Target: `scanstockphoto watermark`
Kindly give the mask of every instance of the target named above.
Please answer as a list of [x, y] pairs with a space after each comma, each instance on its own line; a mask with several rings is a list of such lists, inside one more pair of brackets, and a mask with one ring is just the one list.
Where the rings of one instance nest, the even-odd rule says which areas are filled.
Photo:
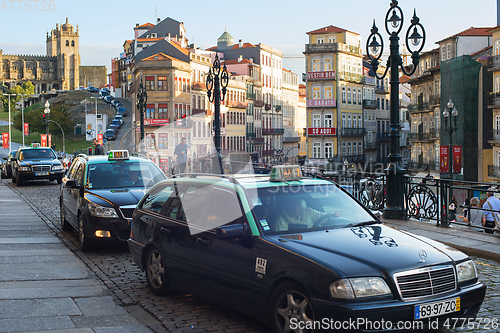
[[56, 4], [55, 0], [0, 0], [1, 2], [0, 9], [0, 13], [1, 11], [8, 12], [6, 11], [12, 12], [16, 11], [20, 12], [23, 11], [27, 12], [31, 11], [36, 12], [41, 12], [54, 11]]
[[383, 319], [379, 320], [370, 320], [363, 318], [350, 319], [342, 321], [325, 318], [319, 321], [302, 321], [295, 318], [290, 320], [290, 329], [295, 330], [423, 330], [427, 324], [428, 328], [433, 329], [438, 329], [439, 325], [438, 319], [429, 319], [428, 322], [422, 321], [401, 321], [395, 322], [391, 321], [387, 321]]

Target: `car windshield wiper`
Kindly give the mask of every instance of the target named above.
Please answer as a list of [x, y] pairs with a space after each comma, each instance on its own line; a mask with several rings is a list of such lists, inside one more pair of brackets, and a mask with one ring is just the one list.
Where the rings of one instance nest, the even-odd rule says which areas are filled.
[[344, 228], [351, 227], [356, 227], [368, 225], [380, 223], [381, 222], [374, 220], [370, 220], [372, 221], [368, 221], [356, 223], [349, 223], [348, 225], [344, 226]]

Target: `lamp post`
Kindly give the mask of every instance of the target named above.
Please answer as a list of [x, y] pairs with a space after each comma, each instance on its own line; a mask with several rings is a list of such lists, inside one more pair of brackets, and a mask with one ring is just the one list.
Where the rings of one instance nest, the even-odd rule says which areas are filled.
[[46, 115], [46, 124], [47, 146], [49, 146], [48, 141], [49, 143], [49, 124], [50, 108], [50, 104], [47, 100], [45, 103], [45, 107], [44, 112]]
[[[220, 102], [224, 100], [229, 80], [229, 75], [225, 63], [222, 71], [221, 68], [220, 63], [217, 53], [213, 64], [214, 65], [210, 68], [206, 78], [207, 93], [209, 102], [214, 103], [215, 107], [214, 118], [214, 143], [216, 151], [215, 156], [214, 154], [212, 164], [213, 166], [218, 165], [219, 169], [219, 173], [223, 174], [221, 147], [220, 124]], [[220, 87], [222, 87], [222, 92], [220, 88]]]
[[143, 84], [142, 77], [138, 88], [137, 97], [137, 107], [139, 111], [140, 117], [140, 138], [139, 151], [144, 154], [146, 154], [145, 150], [144, 141], [144, 115], [145, 109], [147, 102], [147, 94], [146, 89], [145, 89]]
[[384, 75], [380, 76], [377, 73], [379, 61], [383, 53], [384, 46], [382, 37], [378, 31], [374, 21], [372, 29], [366, 45], [366, 52], [371, 61], [371, 65], [375, 74], [378, 79], [383, 79], [387, 74], [390, 68], [390, 83], [391, 87], [390, 96], [390, 151], [389, 158], [390, 164], [386, 170], [387, 184], [387, 197], [386, 206], [384, 210], [384, 218], [391, 219], [402, 219], [404, 215], [404, 193], [403, 189], [404, 183], [403, 178], [404, 174], [404, 170], [401, 165], [402, 157], [400, 151], [400, 147], [401, 127], [399, 117], [399, 68], [406, 76], [411, 76], [415, 71], [418, 65], [420, 58], [419, 52], [423, 49], [425, 42], [425, 31], [423, 27], [420, 23], [415, 11], [410, 26], [407, 31], [405, 40], [407, 48], [411, 55], [413, 68], [408, 72], [403, 63], [399, 50], [399, 33], [401, 32], [403, 24], [403, 13], [396, 0], [392, 0], [390, 8], [387, 12], [385, 19], [385, 27], [387, 32], [390, 36], [390, 53]]
[[9, 110], [9, 153], [12, 150], [11, 145], [12, 142], [11, 141], [12, 136], [11, 131], [11, 109], [10, 96], [14, 96], [17, 94], [3, 94], [4, 96], [8, 96]]
[[[447, 104], [447, 108], [443, 111], [445, 132], [448, 132], [449, 136], [448, 157], [448, 163], [449, 179], [452, 180], [453, 178], [453, 151], [452, 136], [453, 132], [457, 130], [457, 126], [458, 110], [454, 106], [454, 104], [450, 98], [449, 102]], [[449, 198], [448, 202], [450, 202], [453, 196], [453, 189], [450, 182], [449, 191]], [[448, 227], [448, 220], [440, 226]], [[454, 120], [454, 127], [451, 120], [450, 115], [452, 115]], [[448, 215], [449, 217], [449, 211], [447, 209]], [[449, 119], [449, 124], [447, 123]]]

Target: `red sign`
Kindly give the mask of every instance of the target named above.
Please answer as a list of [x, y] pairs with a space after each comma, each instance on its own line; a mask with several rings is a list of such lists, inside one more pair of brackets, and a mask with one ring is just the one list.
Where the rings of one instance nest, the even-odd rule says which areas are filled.
[[51, 134], [49, 134], [48, 137], [48, 147], [51, 147], [52, 146], [51, 141]]
[[29, 123], [24, 123], [24, 128], [23, 126], [24, 130], [24, 136], [28, 136], [29, 134]]
[[97, 134], [97, 139], [100, 145], [103, 145], [103, 134]]
[[336, 128], [330, 127], [328, 128], [308, 128], [308, 135], [336, 135]]
[[456, 146], [453, 146], [453, 173], [458, 174], [462, 173], [461, 172], [462, 166], [462, 147], [458, 145], [454, 145]]
[[307, 107], [336, 107], [336, 100], [334, 99], [308, 99], [307, 102]]
[[449, 164], [448, 157], [449, 159], [448, 152], [448, 146], [446, 145], [441, 145], [440, 148], [440, 173], [449, 173]]
[[161, 126], [168, 125], [169, 123], [169, 119], [145, 119], [144, 121], [144, 125], [149, 126]]
[[334, 71], [320, 71], [318, 72], [308, 72], [307, 75], [307, 79], [310, 80], [327, 79], [331, 79], [335, 80], [336, 76], [336, 72]]
[[47, 147], [47, 135], [45, 134], [41, 134], [41, 147]]
[[3, 134], [2, 132], [2, 145], [3, 149], [9, 149], [9, 134], [8, 132], [4, 132]]

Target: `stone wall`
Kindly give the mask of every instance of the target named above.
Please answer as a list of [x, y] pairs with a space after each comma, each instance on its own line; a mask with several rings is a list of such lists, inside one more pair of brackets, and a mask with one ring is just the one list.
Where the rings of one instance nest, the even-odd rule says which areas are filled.
[[88, 86], [101, 87], [107, 83], [107, 71], [106, 66], [80, 66], [79, 81], [81, 86], [88, 87]]

